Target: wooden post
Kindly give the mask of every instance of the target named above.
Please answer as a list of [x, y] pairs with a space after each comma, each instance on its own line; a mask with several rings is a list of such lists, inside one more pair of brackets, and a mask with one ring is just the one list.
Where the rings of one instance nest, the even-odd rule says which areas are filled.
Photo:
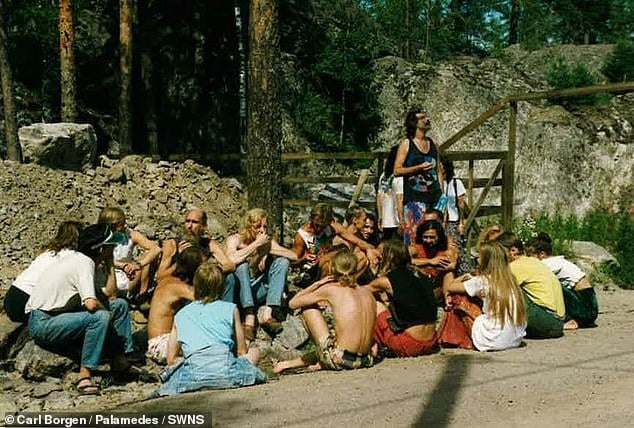
[[503, 172], [503, 179], [504, 181], [502, 195], [502, 223], [507, 230], [510, 230], [512, 226], [513, 211], [514, 195], [514, 168], [516, 145], [517, 113], [517, 101], [510, 101], [509, 128], [509, 132], [508, 153]]
[[356, 204], [356, 203], [359, 198], [363, 188], [363, 186], [367, 180], [367, 179], [369, 175], [369, 170], [367, 169], [363, 169], [360, 175], [357, 183], [352, 195], [351, 200], [348, 206], [349, 208]]
[[475, 160], [471, 159], [468, 162], [468, 203], [469, 207], [473, 207], [473, 198], [474, 176], [474, 161]]

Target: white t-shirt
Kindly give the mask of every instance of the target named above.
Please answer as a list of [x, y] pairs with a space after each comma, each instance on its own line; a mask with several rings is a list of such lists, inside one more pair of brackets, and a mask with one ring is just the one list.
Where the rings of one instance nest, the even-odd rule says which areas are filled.
[[37, 309], [48, 311], [64, 308], [73, 296], [78, 295], [82, 303], [88, 298], [96, 298], [94, 279], [95, 263], [91, 258], [79, 252], [71, 251], [71, 253], [58, 262], [53, 264], [47, 271], [45, 275], [40, 276], [26, 305], [25, 312]]
[[386, 178], [384, 173], [380, 176], [378, 195], [380, 195], [382, 204], [381, 209], [382, 213], [381, 226], [384, 228], [393, 228], [399, 226], [399, 220], [397, 208], [397, 195], [403, 194], [403, 177], [401, 176], [392, 178], [391, 182]]
[[557, 277], [562, 285], [568, 288], [572, 289], [581, 279], [585, 277], [585, 273], [575, 264], [565, 259], [564, 256], [552, 256], [542, 260]]
[[[461, 196], [466, 195], [466, 190], [462, 181], [459, 179], [454, 178], [447, 185], [447, 182], [443, 182], [443, 188], [445, 189], [445, 193], [448, 199], [447, 203], [448, 221], [453, 222], [459, 221], [459, 212], [457, 206], [457, 199]], [[454, 181], [455, 183], [455, 190], [454, 187]]]
[[505, 320], [504, 327], [495, 319], [488, 315], [488, 282], [485, 276], [477, 276], [463, 282], [466, 293], [473, 297], [480, 297], [483, 301], [483, 314], [477, 317], [474, 322], [472, 329], [472, 340], [476, 348], [480, 351], [488, 351], [501, 350], [520, 346], [525, 333], [526, 325], [513, 325], [510, 319]]
[[31, 295], [33, 290], [40, 275], [47, 273], [51, 266], [73, 252], [72, 250], [64, 249], [58, 252], [46, 251], [36, 257], [26, 269], [20, 273], [14, 281], [12, 285], [29, 295]]
[[[115, 262], [132, 260], [132, 256], [133, 242], [131, 236], [131, 232], [129, 228], [126, 228], [125, 233], [127, 240], [125, 244], [118, 244], [113, 249], [113, 258]], [[124, 270], [120, 268], [115, 268], [115, 275], [117, 287], [120, 290], [128, 290], [130, 281]]]

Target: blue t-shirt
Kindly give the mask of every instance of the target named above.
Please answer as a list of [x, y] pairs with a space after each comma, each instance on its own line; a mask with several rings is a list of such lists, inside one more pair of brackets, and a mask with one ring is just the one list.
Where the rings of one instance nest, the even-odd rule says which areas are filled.
[[175, 320], [178, 336], [178, 340], [181, 344], [183, 355], [186, 357], [195, 352], [210, 345], [223, 344], [233, 349], [235, 343], [234, 338], [234, 311], [237, 306], [233, 303], [218, 300], [211, 303], [205, 304], [200, 301], [195, 301], [181, 309], [175, 316]]

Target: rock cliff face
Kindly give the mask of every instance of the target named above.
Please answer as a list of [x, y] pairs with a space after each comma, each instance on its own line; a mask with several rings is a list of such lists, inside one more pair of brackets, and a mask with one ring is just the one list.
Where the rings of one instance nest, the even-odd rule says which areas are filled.
[[[520, 102], [518, 107], [515, 198], [515, 214], [521, 214], [534, 209], [559, 207], [566, 212], [582, 213], [596, 205], [614, 207], [621, 198], [632, 198], [632, 167], [634, 163], [634, 93], [614, 97], [605, 104], [570, 111], [549, 101]], [[503, 97], [511, 94], [550, 89], [545, 82], [549, 58], [561, 55], [570, 61], [586, 63], [597, 75], [612, 46], [559, 46], [551, 49], [529, 53], [515, 47], [510, 48], [499, 58], [482, 59], [463, 57], [444, 63], [426, 65], [409, 63], [399, 58], [389, 57], [378, 61], [380, 100], [385, 125], [374, 143], [375, 148], [385, 149], [399, 141], [403, 134], [403, 121], [407, 111], [412, 105], [421, 105], [431, 114], [432, 122], [431, 137], [438, 143], [442, 143]], [[508, 138], [508, 110], [503, 110], [451, 147], [450, 151], [475, 150], [506, 150]], [[494, 161], [476, 162], [476, 177], [489, 177], [495, 166]], [[460, 177], [466, 177], [466, 162], [458, 162], [456, 166]], [[492, 193], [487, 203], [499, 204], [499, 191]]]

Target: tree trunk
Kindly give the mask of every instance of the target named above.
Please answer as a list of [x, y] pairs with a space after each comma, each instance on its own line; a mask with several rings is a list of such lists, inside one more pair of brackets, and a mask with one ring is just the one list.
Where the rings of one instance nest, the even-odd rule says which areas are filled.
[[519, 19], [520, 13], [520, 0], [511, 0], [511, 7], [509, 19], [509, 30], [508, 45], [518, 44]]
[[77, 116], [76, 95], [75, 61], [74, 56], [75, 33], [74, 30], [72, 0], [60, 0], [59, 5], [60, 10], [59, 15], [60, 51], [61, 118], [63, 122], [74, 122]]
[[2, 93], [4, 105], [4, 115], [5, 119], [4, 126], [8, 160], [22, 162], [21, 149], [18, 139], [17, 121], [14, 102], [12, 76], [10, 65], [8, 60], [7, 45], [7, 35], [5, 31], [4, 16], [4, 0], [0, 0], [0, 72], [2, 83]]
[[119, 0], [120, 34], [120, 85], [119, 108], [119, 151], [122, 156], [132, 152], [133, 127], [132, 122], [132, 72], [133, 50], [133, 39], [132, 30], [134, 18], [134, 7], [133, 0]]
[[246, 149], [245, 135], [247, 119], [247, 61], [245, 53], [243, 31], [243, 21], [241, 9], [239, 5], [240, 2], [236, 2], [234, 9], [236, 29], [238, 44], [239, 66], [239, 129], [238, 133], [240, 137], [240, 153], [245, 153]]
[[249, 207], [260, 207], [267, 211], [272, 229], [282, 226], [282, 204], [281, 181], [282, 175], [281, 152], [281, 120], [279, 100], [278, 65], [280, 52], [278, 22], [278, 0], [251, 0], [249, 34], [250, 47], [248, 73], [248, 96], [247, 153], [247, 175]]

